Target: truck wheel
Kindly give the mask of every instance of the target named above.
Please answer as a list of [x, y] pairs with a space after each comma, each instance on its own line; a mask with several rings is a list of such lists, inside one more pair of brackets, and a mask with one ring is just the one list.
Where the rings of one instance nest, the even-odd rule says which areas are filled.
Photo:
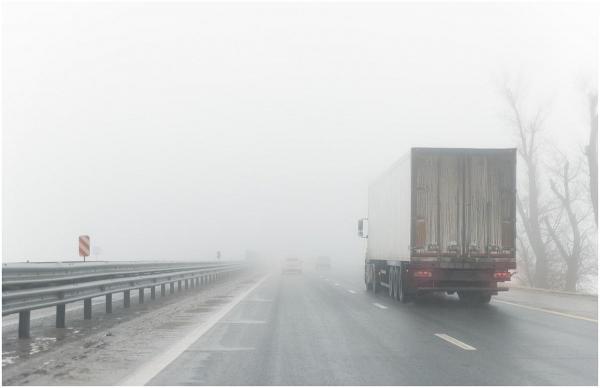
[[372, 271], [372, 289], [373, 293], [377, 293], [379, 290], [379, 281], [377, 272], [375, 267], [373, 264]]
[[457, 293], [459, 297], [460, 302], [464, 304], [469, 305], [475, 304], [479, 300], [479, 296], [478, 294], [473, 292], [474, 291], [458, 291]]
[[480, 296], [479, 301], [480, 303], [485, 304], [489, 304], [491, 300], [492, 295], [491, 294], [483, 293]]
[[390, 269], [389, 289], [389, 294], [392, 299], [396, 298], [395, 297], [395, 290], [394, 286], [396, 277], [396, 275], [395, 271], [393, 267], [389, 267]]
[[491, 300], [491, 294], [480, 292], [468, 292], [463, 291], [463, 292], [459, 291], [458, 294], [460, 301], [468, 305], [483, 304], [488, 304]]
[[388, 273], [389, 271], [388, 280], [388, 293], [390, 297], [393, 297], [393, 290], [394, 274], [393, 267], [388, 267]]
[[401, 269], [398, 273], [398, 279], [397, 283], [398, 293], [398, 299], [403, 303], [408, 303], [412, 298], [412, 296], [406, 292], [406, 289], [404, 283], [403, 285], [402, 277], [402, 273]]

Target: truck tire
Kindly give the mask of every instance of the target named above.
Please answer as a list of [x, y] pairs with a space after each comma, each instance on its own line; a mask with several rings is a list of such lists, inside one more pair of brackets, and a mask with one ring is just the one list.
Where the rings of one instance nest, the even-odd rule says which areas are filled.
[[403, 303], [407, 303], [411, 301], [413, 296], [408, 293], [407, 293], [402, 274], [404, 273], [400, 268], [398, 272], [398, 279], [397, 283], [398, 295], [397, 299], [398, 299]]
[[491, 300], [492, 295], [488, 293], [482, 293], [479, 298], [479, 302], [482, 304], [489, 304]]
[[473, 305], [478, 304], [480, 298], [480, 294], [476, 292], [470, 291], [458, 291], [457, 293], [459, 297], [460, 302], [467, 305]]
[[471, 292], [459, 291], [458, 290], [457, 294], [461, 303], [466, 304], [471, 304], [473, 301], [473, 296]]
[[390, 284], [391, 296], [394, 300], [396, 296], [396, 287], [395, 289], [396, 276], [395, 269], [392, 267], [390, 268], [391, 276]]
[[369, 264], [365, 264], [365, 283], [366, 289], [367, 291], [371, 291], [372, 287], [371, 285], [372, 281], [371, 279], [372, 279], [371, 265]]
[[390, 297], [394, 297], [393, 288], [394, 276], [393, 267], [388, 267], [388, 293]]
[[491, 299], [491, 294], [483, 292], [463, 291], [458, 291], [458, 295], [461, 302], [469, 305], [486, 304], [490, 303]]
[[372, 270], [372, 292], [376, 294], [379, 290], [379, 285], [380, 287], [378, 276], [378, 274], [376, 270], [375, 265], [373, 265]]

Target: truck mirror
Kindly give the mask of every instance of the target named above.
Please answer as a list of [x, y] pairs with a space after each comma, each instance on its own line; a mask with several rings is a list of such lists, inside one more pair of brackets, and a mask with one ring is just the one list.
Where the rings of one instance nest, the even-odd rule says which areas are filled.
[[365, 218], [363, 218], [358, 220], [358, 236], [362, 238], [367, 238], [367, 235], [365, 235], [364, 230], [364, 221], [368, 220]]

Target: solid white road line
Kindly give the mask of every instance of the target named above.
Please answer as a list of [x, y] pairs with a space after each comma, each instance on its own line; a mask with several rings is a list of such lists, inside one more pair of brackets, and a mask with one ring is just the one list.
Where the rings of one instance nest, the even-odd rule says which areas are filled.
[[243, 293], [239, 295], [227, 304], [219, 311], [212, 316], [206, 321], [200, 324], [196, 327], [188, 334], [170, 348], [149, 362], [143, 365], [132, 373], [132, 374], [117, 385], [132, 386], [141, 386], [146, 384], [163, 370], [177, 358], [194, 343], [206, 333], [237, 305], [266, 280], [271, 275], [266, 275], [251, 287]]
[[497, 299], [492, 300], [496, 302], [523, 308], [547, 313], [565, 317], [575, 319], [598, 323], [596, 319], [565, 313], [560, 312], [543, 308], [539, 308], [520, 304], [506, 301]]
[[434, 335], [448, 342], [465, 350], [475, 350], [477, 349], [473, 347], [448, 335], [440, 333], [437, 333]]
[[357, 293], [353, 290], [347, 290], [348, 292], [352, 294], [356, 294]]
[[387, 306], [377, 303], [373, 303], [375, 306], [381, 309], [387, 309]]

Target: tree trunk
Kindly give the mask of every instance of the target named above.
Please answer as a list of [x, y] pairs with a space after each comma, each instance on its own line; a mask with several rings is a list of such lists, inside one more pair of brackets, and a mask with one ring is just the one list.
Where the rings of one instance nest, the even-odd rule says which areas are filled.
[[594, 219], [597, 226], [598, 222], [598, 152], [597, 148], [598, 142], [598, 122], [597, 101], [598, 95], [593, 93], [590, 97], [590, 114], [591, 124], [589, 144], [586, 152], [588, 161], [590, 180], [590, 184], [591, 198], [595, 217]]
[[560, 254], [567, 266], [567, 271], [565, 281], [565, 290], [570, 291], [576, 291], [579, 274], [580, 259], [582, 247], [582, 238], [578, 220], [572, 206], [572, 199], [570, 194], [569, 163], [566, 162], [563, 169], [562, 182], [563, 189], [562, 194], [551, 180], [550, 187], [560, 202], [566, 213], [572, 234], [572, 246], [570, 251], [567, 243], [563, 243], [557, 234], [556, 230], [550, 226], [550, 224], [546, 218], [543, 218], [549, 233]]
[[538, 191], [536, 175], [536, 169], [533, 163], [528, 161], [529, 200], [529, 215], [528, 219], [529, 227], [529, 239], [536, 258], [534, 281], [534, 286], [540, 288], [547, 288], [547, 278], [548, 272], [545, 245], [543, 241], [540, 222], [538, 202]]
[[578, 260], [574, 257], [570, 257], [567, 263], [567, 270], [566, 277], [565, 290], [575, 292], [576, 290], [578, 280], [579, 264]]

